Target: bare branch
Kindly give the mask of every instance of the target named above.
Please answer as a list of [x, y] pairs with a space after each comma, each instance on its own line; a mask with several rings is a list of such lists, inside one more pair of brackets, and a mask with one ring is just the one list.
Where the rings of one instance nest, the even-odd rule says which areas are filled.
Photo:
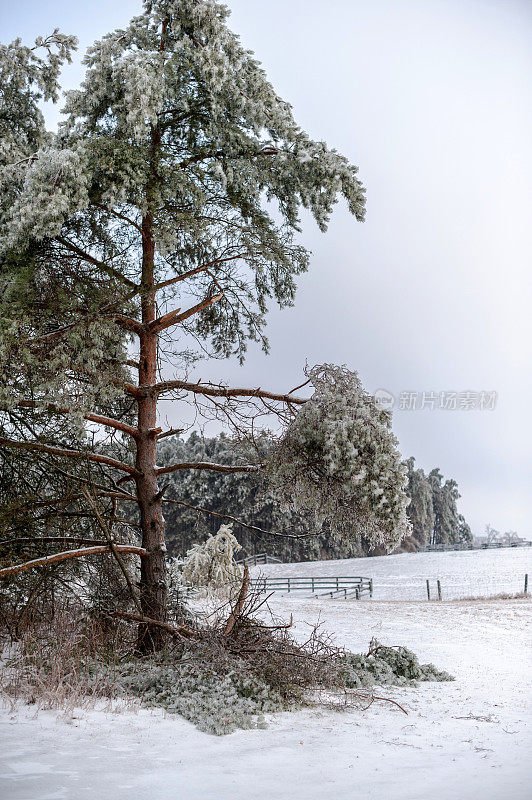
[[112, 611], [107, 615], [143, 624], [156, 626], [179, 638], [184, 637], [192, 637], [197, 635], [197, 633], [184, 625], [175, 627], [167, 623], [150, 618], [145, 616], [127, 612], [117, 611]]
[[208, 470], [226, 473], [236, 473], [240, 472], [249, 473], [259, 471], [263, 465], [233, 465], [219, 464], [207, 462], [182, 462], [155, 470], [157, 475], [166, 474], [181, 470], [187, 469]]
[[245, 257], [247, 253], [240, 253], [233, 256], [213, 260], [172, 278], [161, 282], [154, 286], [154, 290], [157, 291], [192, 277], [195, 275], [208, 270], [216, 265], [230, 261], [240, 259]]
[[279, 394], [263, 390], [259, 387], [255, 389], [243, 388], [230, 388], [215, 384], [191, 383], [179, 380], [172, 380], [159, 383], [155, 385], [154, 389], [159, 394], [179, 389], [201, 395], [219, 397], [256, 397], [260, 399], [268, 399], [289, 404], [302, 405], [308, 402], [308, 398], [302, 398], [294, 396], [290, 394]]
[[[119, 420], [118, 420], [90, 412], [87, 412], [82, 415], [84, 419], [113, 428], [129, 435], [134, 438], [138, 437], [139, 433], [137, 429]], [[42, 409], [49, 412], [64, 415], [70, 413], [71, 409], [57, 406], [53, 404], [49, 404]], [[22, 408], [41, 409], [36, 401], [22, 400], [16, 403], [17, 407]], [[0, 410], [7, 410], [7, 407], [2, 407]]]
[[249, 590], [250, 582], [249, 568], [247, 564], [244, 564], [244, 572], [243, 579], [237, 601], [226, 622], [223, 633], [224, 636], [228, 636], [232, 631], [241, 613]]
[[179, 324], [195, 314], [209, 307], [222, 298], [224, 294], [220, 294], [208, 297], [203, 300], [183, 313], [179, 313], [180, 309], [170, 312], [162, 317], [156, 319], [149, 323], [148, 327], [150, 331], [159, 332], [175, 324]]
[[125, 215], [115, 210], [98, 203], [91, 203], [96, 207], [101, 210], [114, 216], [117, 218], [122, 220], [134, 227], [142, 234], [142, 228], [136, 222]]
[[174, 435], [177, 435], [182, 433], [186, 430], [184, 429], [170, 428], [168, 430], [158, 434], [157, 437], [158, 440]]
[[56, 241], [60, 243], [83, 260], [96, 266], [102, 269], [110, 275], [116, 278], [131, 288], [139, 290], [138, 286], [119, 271], [102, 261], [87, 253], [76, 245], [63, 237], [57, 237]]
[[119, 326], [131, 332], [133, 332], [139, 335], [143, 332], [143, 327], [141, 323], [134, 319], [125, 315], [121, 314], [113, 314], [111, 317]]
[[152, 321], [148, 326], [151, 331], [158, 332], [168, 327], [173, 324], [176, 319], [178, 318], [182, 308], [178, 308]]
[[316, 531], [303, 534], [286, 534], [265, 530], [255, 525], [251, 525], [231, 515], [219, 513], [178, 500], [169, 498], [163, 498], [163, 502], [183, 506], [195, 511], [205, 513], [223, 519], [227, 519], [244, 528], [256, 533], [280, 538], [291, 539], [298, 539], [309, 538], [318, 535]]
[[86, 458], [91, 461], [104, 464], [126, 472], [133, 477], [141, 475], [135, 468], [115, 459], [99, 454], [93, 453], [86, 451], [77, 451], [56, 447], [35, 442], [19, 442], [0, 437], [0, 445], [33, 451], [49, 453], [49, 454], [73, 458]]
[[[64, 561], [70, 559], [113, 552], [107, 543], [107, 545], [88, 547], [75, 550], [67, 551], [36, 559], [17, 565], [0, 569], [0, 578], [6, 578], [32, 568], [43, 566]], [[148, 554], [146, 549], [131, 545], [114, 545], [119, 552], [135, 554], [146, 558]]]
[[44, 544], [52, 542], [58, 543], [59, 542], [90, 546], [107, 545], [106, 540], [98, 540], [81, 537], [63, 536], [50, 536], [38, 537], [11, 537], [3, 539], [0, 539], [0, 546], [5, 546], [15, 544], [28, 543], [34, 545]]

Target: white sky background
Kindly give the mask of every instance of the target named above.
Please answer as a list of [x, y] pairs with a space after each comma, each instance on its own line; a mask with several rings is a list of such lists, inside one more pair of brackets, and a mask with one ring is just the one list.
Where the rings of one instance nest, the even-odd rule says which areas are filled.
[[[305, 224], [302, 242], [313, 251], [310, 271], [300, 279], [295, 308], [270, 313], [268, 332], [272, 348], [268, 358], [253, 346], [244, 367], [229, 361], [200, 366], [202, 378], [287, 391], [300, 382], [304, 363], [335, 362], [357, 369], [368, 391], [385, 388], [398, 397], [401, 391], [498, 391], [496, 411], [395, 411], [393, 424], [404, 456], [413, 455], [426, 470], [438, 465], [446, 477], [455, 477], [463, 496], [459, 506], [477, 534], [486, 523], [532, 538], [530, 499], [532, 469], [530, 425], [532, 345], [530, 264], [532, 249], [532, 5], [524, 0], [329, 0], [271, 0], [267, 3], [231, 0], [231, 26], [263, 64], [278, 93], [293, 105], [296, 118], [312, 137], [325, 140], [359, 166], [368, 197], [367, 221], [359, 225], [340, 204], [325, 236], [311, 223]], [[65, 0], [0, 0], [1, 40], [8, 41], [20, 35], [26, 42], [57, 27], [80, 38], [79, 59], [64, 72], [64, 88], [75, 87], [81, 78], [80, 57], [90, 42], [116, 27], [123, 27], [141, 5], [133, 0], [97, 0], [79, 5]], [[58, 118], [54, 108], [47, 115], [51, 126]]]

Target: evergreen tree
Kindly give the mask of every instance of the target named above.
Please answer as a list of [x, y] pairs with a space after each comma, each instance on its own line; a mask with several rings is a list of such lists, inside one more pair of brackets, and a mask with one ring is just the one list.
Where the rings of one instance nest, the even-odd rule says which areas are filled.
[[462, 514], [458, 514], [458, 534], [457, 541], [460, 543], [467, 544], [472, 542], [473, 538], [471, 529], [469, 525]]
[[[175, 472], [168, 477], [169, 486], [165, 496], [168, 504], [165, 509], [168, 549], [172, 555], [182, 557], [195, 542], [204, 541], [218, 530], [221, 521], [233, 519], [235, 536], [242, 547], [242, 556], [265, 552], [284, 561], [296, 561], [352, 557], [365, 554], [363, 542], [355, 535], [355, 526], [351, 536], [341, 536], [325, 524], [318, 534], [311, 513], [303, 513], [288, 505], [283, 505], [261, 472], [245, 474], [216, 472], [202, 473], [193, 470]], [[204, 438], [194, 431], [186, 440], [178, 439], [161, 443], [157, 457], [161, 464], [183, 461], [195, 461], [210, 460], [221, 464], [234, 465], [242, 455], [235, 443], [223, 433], [216, 437]], [[275, 442], [265, 431], [256, 440], [255, 444], [259, 447], [261, 460], [266, 460]]]
[[[281, 307], [293, 303], [296, 277], [308, 267], [308, 253], [297, 242], [300, 208], [307, 208], [324, 231], [336, 200], [343, 195], [353, 216], [364, 219], [364, 193], [355, 168], [343, 155], [312, 139], [295, 123], [290, 106], [276, 94], [258, 63], [226, 25], [227, 8], [209, 0], [146, 0], [141, 15], [93, 45], [85, 56], [86, 76], [79, 90], [68, 93], [64, 120], [55, 136], [46, 133], [38, 106], [40, 100], [57, 98], [59, 68], [76, 42], [57, 33], [28, 49], [17, 40], [0, 51], [0, 74], [11, 76], [1, 91], [1, 267], [0, 407], [3, 411], [0, 446], [90, 466], [92, 490], [113, 504], [137, 504], [142, 539], [141, 602], [145, 616], [164, 620], [166, 599], [164, 493], [161, 476], [184, 470], [250, 473], [260, 468], [260, 462], [223, 465], [208, 461], [180, 462], [159, 467], [156, 462], [157, 441], [171, 432], [159, 428], [158, 400], [169, 396], [192, 399], [201, 411], [210, 406], [242, 430], [252, 426], [253, 408], [268, 403], [288, 426], [309, 399], [255, 389], [236, 389], [188, 380], [188, 370], [202, 354], [243, 358], [249, 339], [268, 346], [264, 331], [267, 300], [273, 297]], [[341, 471], [328, 467], [328, 511], [334, 514], [330, 497], [366, 503], [365, 513], [376, 534], [389, 544], [402, 534], [403, 481], [387, 419], [362, 401], [349, 428], [337, 427], [337, 409], [320, 401], [320, 385], [314, 381], [316, 404], [307, 413], [317, 428], [333, 423], [346, 441]], [[356, 457], [357, 412], [375, 421], [376, 439], [364, 432], [364, 452]], [[158, 645], [158, 632], [141, 626], [138, 646]], [[34, 428], [34, 419], [43, 413], [53, 419], [57, 436], [51, 441], [45, 425]], [[365, 473], [357, 474], [355, 491], [348, 472], [358, 460], [366, 462]], [[175, 380], [161, 374], [161, 361], [177, 369]], [[90, 433], [96, 425], [109, 431], [109, 443]], [[370, 465], [372, 448], [382, 461], [382, 469]], [[15, 415], [24, 418], [24, 435], [14, 423]]]
[[405, 461], [408, 471], [408, 485], [406, 491], [410, 501], [406, 510], [412, 526], [412, 536], [418, 547], [430, 543], [434, 526], [433, 490], [422, 468], [414, 469], [415, 459], [411, 457]]
[[[236, 537], [242, 546], [244, 556], [264, 551], [285, 561], [297, 561], [342, 558], [384, 554], [388, 549], [376, 546], [374, 537], [367, 535], [354, 518], [349, 536], [341, 536], [327, 524], [315, 535], [311, 535], [316, 529], [313, 515], [284, 504], [261, 473], [248, 474], [214, 473], [207, 475], [192, 472], [177, 472], [170, 476], [167, 497], [170, 504], [166, 510], [169, 550], [174, 555], [182, 556], [195, 541], [203, 541], [217, 530], [221, 521], [232, 518]], [[455, 501], [459, 498], [454, 480], [443, 484], [440, 470], [433, 470], [429, 479], [421, 468], [415, 469], [414, 457], [404, 461], [408, 476], [406, 494], [410, 501], [406, 510], [412, 527], [399, 544], [403, 548], [416, 550], [433, 543], [467, 543], [472, 540], [471, 530], [463, 515], [457, 513]], [[161, 463], [171, 463], [179, 459], [185, 461], [208, 459], [229, 465], [236, 463], [242, 454], [231, 439], [224, 434], [206, 439], [194, 431], [187, 439], [178, 439], [161, 443], [158, 456]], [[265, 432], [255, 441], [260, 449], [261, 459], [266, 460], [276, 441]], [[441, 510], [447, 530], [446, 542], [441, 539], [442, 523], [436, 530], [434, 505]]]
[[433, 494], [434, 522], [431, 544], [454, 544], [460, 540], [457, 501], [460, 496], [455, 479], [449, 479], [442, 484], [443, 477], [439, 469], [434, 469], [429, 474], [429, 481], [431, 485]]

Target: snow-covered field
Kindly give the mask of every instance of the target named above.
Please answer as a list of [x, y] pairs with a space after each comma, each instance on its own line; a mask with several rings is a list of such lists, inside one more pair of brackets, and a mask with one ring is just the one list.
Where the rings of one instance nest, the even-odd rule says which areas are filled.
[[532, 580], [532, 547], [519, 547], [488, 550], [409, 553], [390, 556], [282, 564], [270, 564], [252, 568], [253, 576], [261, 574], [272, 576], [366, 576], [374, 579], [374, 600], [426, 600], [426, 580], [430, 579], [431, 597], [436, 597], [436, 581], [440, 579], [443, 599], [485, 596], [490, 596], [500, 593], [514, 594], [523, 591], [525, 573], [529, 574]]
[[[438, 602], [379, 600], [377, 592], [373, 601], [348, 602], [287, 595], [272, 598], [273, 610], [286, 617], [293, 613], [295, 635], [303, 635], [319, 617], [338, 643], [363, 652], [374, 635], [385, 644], [403, 644], [413, 649], [420, 657], [454, 673], [455, 683], [422, 684], [417, 688], [384, 688], [381, 693], [402, 703], [409, 715], [386, 703], [376, 702], [368, 709], [341, 712], [319, 709], [270, 716], [267, 730], [240, 731], [225, 737], [206, 736], [183, 719], [145, 710], [127, 710], [116, 714], [102, 708], [66, 716], [25, 707], [13, 711], [5, 708], [0, 716], [0, 797], [4, 800], [123, 800], [307, 800], [367, 798], [371, 800], [475, 800], [531, 800], [531, 761], [530, 600], [510, 600]], [[481, 552], [410, 555], [371, 560], [374, 569], [350, 573], [374, 575], [376, 585], [393, 587], [392, 576], [400, 564], [403, 575], [394, 588], [413, 584], [414, 576], [437, 577], [427, 573], [427, 566], [440, 556], [467, 560], [486, 555]], [[322, 562], [309, 565], [275, 566], [276, 571], [300, 570], [309, 574], [337, 574], [338, 563]], [[516, 563], [504, 567], [510, 576]]]

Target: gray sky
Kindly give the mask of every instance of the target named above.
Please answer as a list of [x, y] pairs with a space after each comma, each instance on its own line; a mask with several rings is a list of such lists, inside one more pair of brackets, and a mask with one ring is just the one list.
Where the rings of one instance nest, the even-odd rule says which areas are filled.
[[[201, 369], [202, 377], [283, 390], [298, 384], [305, 363], [342, 362], [359, 372], [367, 390], [388, 389], [397, 399], [393, 423], [404, 456], [412, 455], [427, 471], [435, 466], [458, 481], [462, 497], [459, 505], [477, 534], [488, 521], [501, 531], [512, 529], [532, 539], [530, 496], [532, 469], [530, 425], [532, 342], [531, 314], [532, 192], [532, 5], [524, 0], [329, 0], [271, 0], [267, 3], [230, 0], [231, 26], [255, 52], [280, 96], [292, 103], [297, 120], [312, 137], [325, 140], [357, 164], [368, 194], [367, 222], [359, 225], [340, 204], [325, 236], [311, 222], [305, 223], [302, 242], [314, 252], [309, 273], [300, 279], [295, 308], [270, 314], [268, 332], [272, 347], [268, 358], [252, 347], [245, 366], [223, 361]], [[98, 0], [80, 5], [64, 0], [0, 0], [0, 19], [3, 42], [20, 35], [26, 41], [57, 26], [80, 37], [80, 55], [93, 40], [115, 27], [122, 27], [141, 6], [132, 0]], [[401, 392], [417, 392], [418, 407], [424, 392], [497, 391], [496, 410], [398, 410]], [[65, 88], [76, 86], [82, 73], [78, 62], [64, 71]], [[58, 117], [55, 109], [47, 113], [51, 126]]]

